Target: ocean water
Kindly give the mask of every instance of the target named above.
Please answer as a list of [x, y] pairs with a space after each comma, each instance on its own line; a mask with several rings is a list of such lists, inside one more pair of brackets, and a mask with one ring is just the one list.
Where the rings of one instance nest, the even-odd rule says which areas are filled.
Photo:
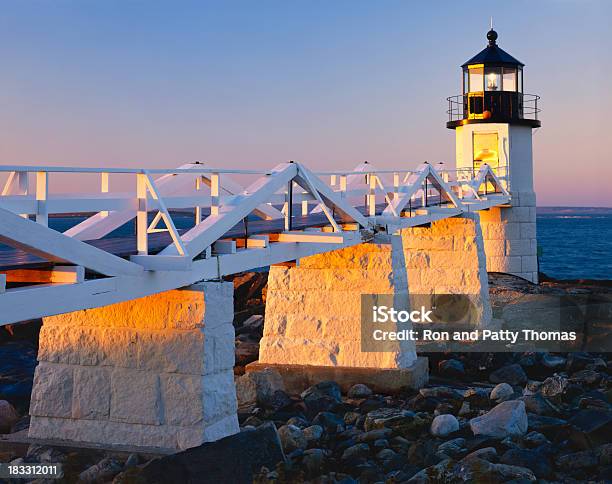
[[[612, 280], [612, 209], [594, 208], [539, 207], [537, 221], [539, 255], [539, 270], [549, 276], [558, 279], [601, 279]], [[57, 230], [64, 231], [84, 219], [76, 217], [50, 218], [50, 226]], [[193, 220], [191, 215], [176, 214], [173, 218], [178, 229], [192, 226]], [[116, 230], [110, 236], [123, 236], [135, 233], [133, 221]]]
[[612, 280], [612, 209], [543, 207], [538, 209], [537, 224], [538, 243], [540, 255], [539, 260], [540, 271], [552, 277], [559, 279], [601, 279]]

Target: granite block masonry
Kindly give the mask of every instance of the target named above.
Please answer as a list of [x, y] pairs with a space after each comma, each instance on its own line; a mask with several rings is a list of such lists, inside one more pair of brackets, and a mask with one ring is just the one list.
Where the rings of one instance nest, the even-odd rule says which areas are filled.
[[298, 365], [371, 368], [384, 369], [408, 368], [416, 362], [415, 346], [413, 341], [394, 342], [394, 347], [384, 352], [361, 352], [361, 295], [366, 294], [393, 295], [396, 306], [400, 307], [407, 302], [408, 283], [400, 236], [392, 236], [389, 243], [366, 243], [300, 259], [296, 267], [273, 266], [269, 273], [264, 334], [260, 343], [259, 364]]
[[233, 284], [229, 282], [203, 282], [187, 287], [113, 305], [44, 318], [40, 336], [39, 351], [30, 410], [31, 420], [29, 436], [34, 438], [179, 449], [189, 448], [239, 432], [233, 371], [234, 359]]
[[[461, 320], [451, 321], [457, 324], [468, 323], [481, 328], [489, 327], [492, 319], [492, 311], [489, 296], [484, 242], [478, 213], [466, 213], [459, 216], [433, 222], [430, 227], [405, 228], [400, 231], [407, 270], [409, 293], [414, 295], [432, 295], [430, 306], [436, 306], [435, 295], [458, 294], [466, 296], [470, 303], [469, 309]], [[424, 297], [416, 296], [410, 300], [413, 306], [422, 304]]]
[[495, 207], [481, 213], [481, 224], [487, 261], [487, 271], [492, 272], [499, 272], [513, 274], [534, 283], [538, 283], [538, 267], [536, 217], [536, 194], [532, 191], [523, 192], [511, 191], [512, 207]]

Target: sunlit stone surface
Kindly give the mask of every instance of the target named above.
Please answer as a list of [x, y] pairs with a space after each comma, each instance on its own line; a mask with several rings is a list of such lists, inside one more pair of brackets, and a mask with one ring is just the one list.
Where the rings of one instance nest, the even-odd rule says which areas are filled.
[[297, 267], [271, 266], [267, 296], [264, 335], [260, 343], [259, 363], [270, 364], [307, 365], [376, 368], [408, 368], [416, 361], [414, 343], [410, 341], [394, 342], [390, 352], [361, 352], [361, 294], [391, 294], [399, 307], [406, 303], [407, 291], [406, 267], [399, 237], [393, 236], [388, 244], [367, 243], [301, 259]]
[[233, 375], [234, 355], [233, 302], [233, 283], [206, 282], [123, 303], [46, 318], [40, 334], [39, 364], [36, 370], [30, 411], [31, 417], [29, 437], [139, 446], [151, 446], [177, 449], [191, 447], [238, 432], [237, 407]]
[[[459, 323], [470, 323], [479, 327], [487, 327], [491, 321], [492, 314], [489, 296], [484, 245], [478, 214], [469, 213], [461, 216], [445, 219], [432, 223], [430, 227], [419, 227], [402, 229], [401, 233], [404, 255], [407, 267], [409, 291], [411, 295], [421, 295], [460, 294], [468, 297], [472, 305], [462, 320], [452, 321]], [[413, 305], [422, 303], [423, 298], [415, 296], [410, 298]]]

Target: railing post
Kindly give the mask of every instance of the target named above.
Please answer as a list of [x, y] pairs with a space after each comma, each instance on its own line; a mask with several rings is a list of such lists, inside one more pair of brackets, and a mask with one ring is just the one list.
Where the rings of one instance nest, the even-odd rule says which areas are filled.
[[[201, 223], [202, 219], [202, 210], [200, 205], [199, 204], [195, 206], [195, 225], [199, 225]], [[196, 180], [195, 187], [196, 191], [200, 191], [201, 190], [202, 180], [202, 175], [197, 175]]]
[[[107, 172], [102, 172], [101, 175], [101, 193], [108, 193], [109, 191], [109, 173]], [[108, 216], [109, 212], [105, 210], [100, 212], [100, 217], [105, 218]]]
[[287, 187], [286, 204], [287, 209], [285, 215], [285, 230], [288, 231], [292, 230], [293, 203], [293, 180], [289, 180]]
[[346, 198], [347, 186], [347, 176], [345, 175], [341, 175], [340, 178], [340, 195], [342, 199]]
[[376, 214], [376, 185], [377, 175], [373, 174], [369, 174], [369, 189], [368, 200], [369, 216], [374, 217]]
[[394, 186], [393, 200], [396, 201], [399, 199], [399, 193], [400, 177], [399, 173], [395, 172], [394, 174], [393, 172], [393, 188]]
[[136, 227], [137, 247], [138, 255], [148, 255], [148, 246], [147, 231], [148, 227], [147, 202], [147, 190], [146, 175], [142, 173], [137, 173], [137, 190], [138, 208], [136, 222]]
[[219, 216], [219, 197], [220, 193], [219, 174], [217, 173], [212, 173], [210, 180], [211, 202], [211, 216]]
[[36, 197], [37, 203], [36, 222], [44, 226], [48, 226], [48, 218], [47, 205], [46, 203], [48, 195], [48, 172], [36, 172]]

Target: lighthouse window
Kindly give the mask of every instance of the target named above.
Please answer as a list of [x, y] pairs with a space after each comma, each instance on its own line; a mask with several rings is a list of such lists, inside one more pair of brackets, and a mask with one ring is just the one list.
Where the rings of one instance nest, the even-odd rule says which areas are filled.
[[484, 86], [483, 77], [484, 71], [483, 67], [475, 67], [469, 66], [469, 92], [480, 92], [484, 90]]
[[504, 67], [503, 70], [503, 91], [516, 91], [517, 84], [516, 80], [517, 76], [517, 71], [513, 68], [508, 68]]
[[486, 91], [497, 91], [501, 90], [501, 68], [488, 68], [485, 73], [485, 85]]

